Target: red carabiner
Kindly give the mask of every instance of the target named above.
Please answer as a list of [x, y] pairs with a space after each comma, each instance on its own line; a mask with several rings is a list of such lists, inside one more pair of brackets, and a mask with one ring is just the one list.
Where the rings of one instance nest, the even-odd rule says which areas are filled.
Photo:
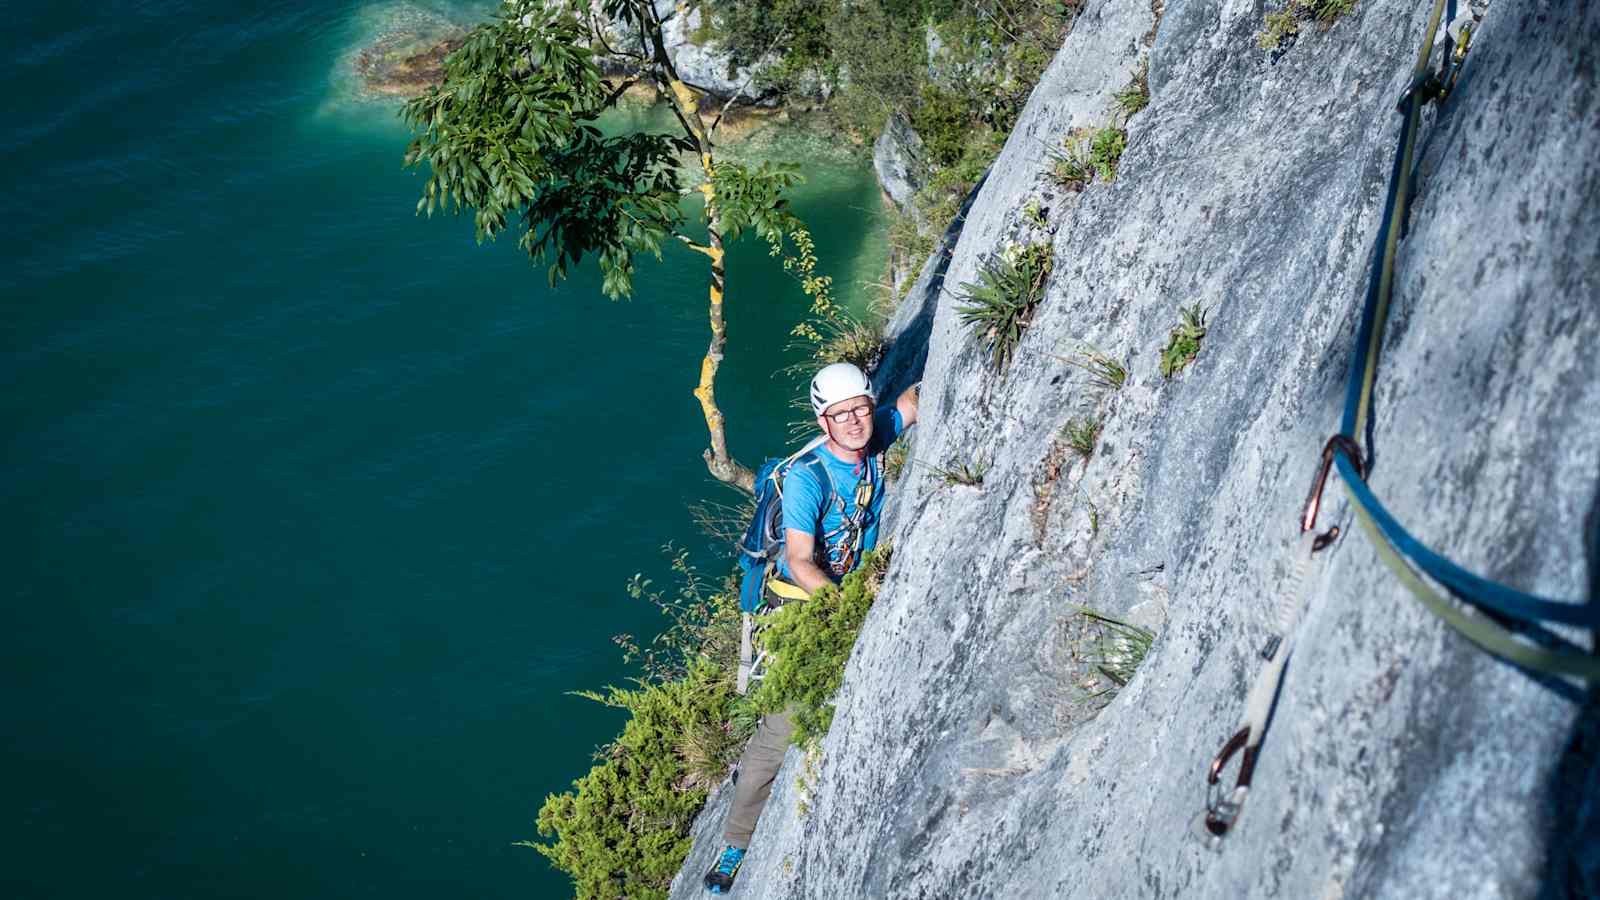
[[[1353, 439], [1341, 433], [1331, 436], [1324, 446], [1300, 520], [1301, 533], [1315, 529], [1323, 491], [1336, 453], [1342, 451], [1355, 467], [1358, 475], [1365, 477], [1361, 449]], [[1327, 533], [1317, 536], [1313, 543], [1313, 553], [1322, 550], [1338, 537], [1341, 529], [1334, 525]]]

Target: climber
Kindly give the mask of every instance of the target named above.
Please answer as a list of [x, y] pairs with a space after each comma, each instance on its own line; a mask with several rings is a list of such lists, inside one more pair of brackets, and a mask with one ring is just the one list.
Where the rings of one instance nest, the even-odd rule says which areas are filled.
[[[917, 395], [915, 386], [902, 393], [891, 408], [876, 408], [876, 393], [869, 379], [852, 363], [834, 363], [820, 370], [810, 384], [810, 399], [822, 437], [813, 453], [823, 465], [794, 465], [785, 477], [782, 495], [783, 551], [779, 556], [776, 576], [768, 580], [769, 595], [776, 598], [809, 596], [824, 586], [836, 583], [857, 566], [864, 554], [876, 546], [884, 498], [881, 453], [917, 420]], [[731, 887], [788, 746], [793, 727], [788, 711], [763, 717], [740, 760], [733, 805], [724, 830], [726, 846], [715, 866], [705, 876], [706, 888], [713, 894], [726, 893]]]

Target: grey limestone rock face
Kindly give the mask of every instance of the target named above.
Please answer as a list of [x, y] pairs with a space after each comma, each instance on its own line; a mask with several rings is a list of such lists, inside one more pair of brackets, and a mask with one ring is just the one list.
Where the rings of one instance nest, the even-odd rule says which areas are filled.
[[696, 42], [694, 36], [700, 28], [703, 11], [699, 5], [675, 16], [667, 23], [664, 36], [666, 46], [680, 77], [720, 98], [729, 98], [742, 91], [750, 91], [752, 84], [750, 69], [732, 67], [727, 57], [709, 47]]
[[912, 199], [925, 183], [924, 143], [904, 115], [897, 112], [889, 117], [882, 132], [874, 143], [873, 164], [877, 179], [882, 189], [898, 209], [909, 209]]
[[[679, 12], [676, 0], [655, 0], [655, 9], [664, 22], [663, 43], [681, 79], [715, 97], [728, 100], [737, 94], [753, 100], [771, 102], [771, 98], [758, 97], [749, 67], [734, 67], [728, 56], [699, 41], [697, 37], [701, 30], [703, 11], [700, 5], [693, 5]], [[637, 51], [639, 40], [637, 31], [628, 24], [609, 20], [605, 15], [599, 0], [590, 0], [590, 10], [599, 21], [605, 22], [609, 43], [620, 50]], [[611, 65], [621, 69], [630, 68], [625, 58], [613, 59]]]
[[[851, 659], [802, 815], [798, 801], [799, 753], [790, 752], [733, 895], [748, 898], [1572, 898], [1600, 891], [1600, 701], [1578, 707], [1470, 645], [1419, 606], [1379, 561], [1334, 478], [1322, 517], [1346, 532], [1313, 566], [1301, 633], [1238, 829], [1216, 853], [1192, 836], [1207, 764], [1236, 726], [1286, 578], [1297, 516], [1322, 442], [1335, 431], [1398, 126], [1395, 111], [1428, 11], [1423, 4], [1367, 0], [1328, 28], [1310, 27], [1274, 62], [1254, 46], [1261, 4], [1230, 0], [1092, 1], [1048, 70], [959, 231], [925, 267], [890, 331], [899, 338], [879, 377], [889, 390], [923, 381], [913, 457], [931, 465], [980, 460], [991, 466], [979, 487], [944, 486], [926, 465], [910, 465], [891, 502], [895, 559]], [[1593, 595], [1600, 560], [1591, 557], [1600, 503], [1600, 7], [1573, 2], [1500, 0], [1487, 11], [1456, 92], [1426, 115], [1417, 183], [1375, 395], [1372, 486], [1395, 515], [1423, 540], [1479, 575], [1574, 602]], [[985, 259], [1011, 242], [1049, 241], [1055, 270], [1008, 372], [995, 374], [954, 307]], [[1068, 194], [1049, 181], [1050, 152], [1073, 129], [1112, 121], [1113, 98], [1148, 54], [1153, 102], [1131, 121], [1117, 179]], [[1073, 630], [1079, 604], [1139, 622], [1157, 634], [1143, 665], [1110, 702], [1087, 698]], [[1157, 359], [1181, 308], [1200, 303], [1209, 327], [1195, 362], [1168, 381]], [[700, 817], [696, 848], [672, 895], [690, 899], [719, 845], [726, 791]], [[1107, 392], [1065, 360], [1089, 344], [1128, 367], [1126, 386]], [[1075, 416], [1104, 420], [1098, 449], [1085, 461], [1062, 451], [1061, 427]], [[1047, 228], [1022, 216], [1030, 200], [1046, 210]]]

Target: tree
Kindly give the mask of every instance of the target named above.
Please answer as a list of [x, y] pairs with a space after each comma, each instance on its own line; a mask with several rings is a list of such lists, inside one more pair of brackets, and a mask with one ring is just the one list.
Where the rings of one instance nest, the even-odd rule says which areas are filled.
[[[608, 297], [631, 295], [636, 255], [647, 252], [659, 259], [664, 242], [676, 239], [708, 260], [710, 340], [695, 389], [711, 442], [703, 454], [710, 474], [722, 481], [752, 491], [753, 473], [729, 454], [722, 413], [715, 400], [715, 380], [726, 346], [724, 306], [724, 242], [751, 230], [775, 248], [799, 225], [782, 195], [800, 179], [796, 166], [764, 163], [753, 169], [716, 159], [713, 134], [737, 95], [713, 117], [701, 109], [703, 93], [680, 78], [664, 46], [663, 24], [686, 9], [685, 2], [663, 14], [651, 0], [599, 0], [598, 10], [586, 0], [508, 0], [497, 18], [476, 28], [445, 61], [443, 82], [405, 104], [402, 114], [415, 133], [404, 164], [431, 169], [417, 212], [472, 210], [480, 243], [510, 228], [520, 231], [519, 244], [535, 262], [547, 262], [552, 286], [587, 256], [596, 257]], [[682, 133], [605, 135], [594, 123], [636, 82], [654, 83], [676, 117]], [[702, 196], [701, 237], [692, 236], [681, 198], [695, 189]], [[606, 78], [595, 58], [601, 53], [628, 63], [628, 75]], [[692, 154], [702, 179], [697, 188], [686, 190], [682, 154]]]

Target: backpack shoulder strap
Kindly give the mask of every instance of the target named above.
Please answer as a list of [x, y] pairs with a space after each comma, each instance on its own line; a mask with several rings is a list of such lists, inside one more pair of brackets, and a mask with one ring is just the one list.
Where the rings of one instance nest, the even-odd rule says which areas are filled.
[[813, 473], [817, 478], [819, 483], [827, 492], [828, 496], [825, 505], [838, 500], [839, 496], [832, 476], [825, 461], [815, 452], [810, 452], [797, 461], [797, 465], [802, 466]]

